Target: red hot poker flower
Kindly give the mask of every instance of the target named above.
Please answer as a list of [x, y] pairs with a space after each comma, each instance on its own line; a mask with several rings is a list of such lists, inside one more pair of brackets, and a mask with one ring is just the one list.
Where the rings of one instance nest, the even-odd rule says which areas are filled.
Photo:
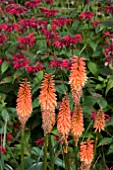
[[23, 81], [20, 85], [19, 91], [18, 91], [17, 106], [16, 105], [17, 114], [19, 118], [22, 125], [25, 125], [32, 112], [32, 103], [31, 88], [28, 81], [27, 83], [24, 79]]
[[86, 142], [82, 142], [80, 146], [80, 157], [81, 165], [80, 169], [83, 170], [83, 169], [86, 170], [90, 170], [92, 161], [93, 159], [94, 154], [93, 151], [93, 147], [94, 147], [92, 143], [93, 143], [93, 140], [87, 139], [87, 141]]
[[41, 86], [41, 89], [39, 97], [39, 102], [41, 106], [42, 116], [42, 126], [44, 130], [44, 135], [46, 135], [46, 133], [50, 133], [55, 122], [55, 106], [57, 106], [56, 97], [56, 93], [55, 95], [56, 89], [55, 91], [55, 86], [53, 78], [53, 76], [49, 74], [45, 73], [43, 82]]
[[68, 135], [70, 131], [71, 125], [71, 113], [70, 109], [69, 100], [67, 96], [64, 96], [62, 100], [62, 103], [61, 103], [58, 115], [57, 128], [61, 135], [62, 135], [64, 144], [65, 145], [64, 148], [64, 152], [67, 152], [67, 141]]

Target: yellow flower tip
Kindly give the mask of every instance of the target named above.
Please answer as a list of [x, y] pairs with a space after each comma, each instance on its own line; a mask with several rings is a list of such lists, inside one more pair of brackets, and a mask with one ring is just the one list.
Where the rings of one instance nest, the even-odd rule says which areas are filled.
[[91, 163], [93, 159], [94, 154], [93, 150], [93, 146], [94, 147], [92, 143], [95, 141], [91, 140], [88, 138], [86, 142], [82, 142], [80, 145], [80, 161], [86, 164], [87, 165], [91, 165]]
[[39, 97], [39, 102], [41, 107], [42, 115], [42, 127], [44, 130], [44, 135], [46, 135], [46, 133], [50, 133], [55, 122], [55, 106], [57, 106], [57, 104], [56, 100], [57, 100], [55, 92], [56, 92], [55, 87], [55, 86], [54, 82], [53, 77], [55, 77], [49, 74], [45, 73], [44, 78], [44, 79], [40, 88], [41, 88], [40, 94]]
[[80, 137], [81, 136], [83, 131], [84, 131], [84, 126], [83, 117], [82, 108], [80, 104], [77, 104], [74, 111], [72, 116], [71, 127], [71, 132], [75, 141], [75, 142], [77, 146], [77, 143]]
[[95, 132], [96, 132], [98, 131], [100, 134], [101, 130], [104, 130], [105, 122], [104, 112], [103, 111], [101, 107], [97, 113], [94, 123]]
[[20, 85], [20, 87], [18, 93], [17, 102], [16, 100], [17, 104], [16, 109], [17, 110], [17, 114], [19, 118], [22, 125], [26, 125], [25, 124], [30, 116], [32, 112], [32, 101], [31, 88], [29, 84], [30, 83], [25, 80], [27, 79], [23, 79], [23, 81]]

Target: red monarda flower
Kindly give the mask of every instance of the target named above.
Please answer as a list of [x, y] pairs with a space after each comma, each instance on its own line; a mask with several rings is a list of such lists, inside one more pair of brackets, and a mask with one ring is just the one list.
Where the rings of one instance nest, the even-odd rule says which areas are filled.
[[86, 142], [82, 142], [80, 146], [80, 156], [81, 166], [81, 170], [90, 170], [91, 165], [93, 158], [94, 154], [93, 151], [93, 147], [94, 147], [92, 143], [93, 141], [94, 140], [87, 139], [87, 141]]
[[42, 116], [42, 126], [44, 130], [44, 136], [46, 133], [50, 133], [55, 122], [55, 106], [57, 106], [56, 97], [55, 91], [56, 93], [53, 77], [55, 77], [49, 74], [45, 73], [44, 79], [42, 85], [41, 84], [41, 89], [39, 97], [39, 102], [41, 106]]
[[6, 149], [0, 145], [0, 153], [5, 153], [6, 151]]
[[13, 63], [15, 69], [22, 68], [26, 68], [30, 62], [30, 61], [25, 55], [21, 53], [18, 53], [16, 54], [12, 57]]
[[91, 20], [94, 15], [94, 13], [89, 11], [87, 12], [82, 12], [79, 16], [80, 19], [86, 19]]
[[107, 13], [109, 13], [113, 14], [113, 6], [111, 6], [113, 5], [109, 6], [104, 7], [107, 9]]
[[71, 132], [75, 141], [76, 144], [76, 146], [79, 138], [82, 134], [82, 133], [84, 130], [83, 116], [82, 109], [79, 103], [78, 105], [76, 105], [75, 109], [72, 116], [71, 128]]
[[58, 9], [54, 9], [44, 8], [45, 7], [41, 8], [41, 12], [47, 16], [48, 17], [53, 17], [54, 16], [59, 12]]
[[6, 136], [6, 140], [10, 143], [10, 142], [13, 137], [13, 136], [9, 131]]
[[20, 85], [20, 87], [18, 93], [17, 104], [16, 108], [18, 116], [22, 125], [26, 125], [25, 124], [30, 116], [32, 111], [32, 105], [31, 92], [31, 88], [29, 84], [29, 83], [24, 80], [23, 81]]
[[32, 8], [37, 7], [41, 1], [39, 0], [31, 0], [30, 2], [28, 1], [25, 2], [25, 6], [28, 6]]
[[36, 41], [33, 33], [31, 33], [27, 36], [25, 37], [19, 36], [18, 39], [19, 43], [20, 41], [20, 46], [23, 47], [25, 46], [23, 45], [29, 45], [31, 48], [35, 43]]
[[83, 57], [79, 58], [78, 56], [74, 56], [72, 60], [72, 64], [69, 78], [69, 83], [71, 87], [71, 90], [72, 94], [75, 104], [78, 103], [79, 103], [82, 92], [82, 88], [83, 88], [87, 79], [86, 73], [86, 69], [85, 65], [86, 65], [84, 61], [86, 59]]
[[104, 130], [105, 122], [104, 112], [103, 111], [101, 107], [97, 113], [94, 124], [95, 131], [96, 133], [98, 131], [100, 134], [101, 130]]
[[71, 124], [71, 113], [70, 109], [69, 100], [67, 96], [64, 96], [62, 100], [62, 103], [61, 103], [58, 115], [57, 128], [61, 135], [62, 135], [64, 143], [65, 143], [66, 147], [64, 148], [64, 152], [67, 152], [67, 138], [70, 130]]
[[8, 13], [19, 16], [20, 15], [25, 13], [29, 10], [28, 9], [18, 4], [13, 4], [15, 3], [9, 5], [8, 4], [5, 8], [6, 13]]

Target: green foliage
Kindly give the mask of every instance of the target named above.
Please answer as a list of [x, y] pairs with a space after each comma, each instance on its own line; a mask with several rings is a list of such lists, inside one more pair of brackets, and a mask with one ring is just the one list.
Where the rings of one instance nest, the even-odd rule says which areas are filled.
[[[113, 147], [113, 65], [113, 44], [112, 40], [113, 32], [112, 28], [113, 24], [112, 18], [113, 18], [112, 6], [111, 1], [104, 0], [94, 1], [81, 0], [77, 1], [73, 0], [68, 0], [64, 1], [54, 0], [52, 5], [52, 0], [46, 0], [42, 1], [34, 7], [30, 7], [29, 2], [22, 0], [23, 1], [15, 0], [15, 3], [19, 5], [18, 9], [12, 5], [10, 1], [4, 1], [0, 3], [0, 76], [0, 152], [2, 152], [0, 162], [0, 166], [1, 170], [10, 170], [15, 169], [20, 170], [21, 126], [16, 111], [16, 103], [19, 86], [23, 78], [27, 78], [30, 83], [32, 91], [32, 101], [33, 111], [25, 127], [25, 131], [24, 166], [25, 170], [43, 170], [43, 160], [44, 154], [42, 120], [41, 115], [42, 115], [39, 102], [40, 87], [42, 83], [45, 72], [54, 75], [56, 93], [57, 95], [57, 102], [58, 104], [55, 111], [56, 115], [56, 121], [52, 131], [51, 136], [54, 170], [61, 170], [66, 169], [63, 150], [62, 139], [57, 130], [57, 121], [60, 104], [64, 95], [67, 94], [69, 98], [71, 112], [73, 113], [74, 109], [74, 103], [69, 82], [69, 78], [72, 61], [72, 57], [75, 56], [84, 57], [86, 64], [87, 81], [82, 92], [81, 102], [84, 118], [84, 131], [78, 142], [77, 150], [77, 154], [75, 153], [72, 135], [70, 132], [68, 142], [68, 153], [70, 166], [70, 170], [74, 170], [76, 165], [75, 156], [77, 155], [78, 165], [76, 166], [80, 167], [79, 150], [80, 152], [80, 144], [88, 138], [94, 140], [96, 135], [93, 128], [95, 116], [101, 106], [105, 114], [105, 131], [102, 131], [98, 136], [96, 153], [92, 164], [92, 170], [100, 170], [107, 167], [110, 169], [112, 165]], [[48, 148], [47, 153], [47, 169], [52, 170], [50, 166], [51, 159]], [[94, 16], [90, 14], [85, 15], [83, 12], [92, 12]], [[54, 16], [54, 11], [58, 8], [58, 12]], [[34, 35], [34, 41], [32, 36], [29, 38], [27, 37], [32, 34]], [[52, 9], [51, 13], [45, 10], [48, 9], [48, 10]], [[18, 10], [22, 11], [18, 14], [17, 14]], [[48, 141], [47, 148], [50, 144]], [[81, 13], [83, 17], [79, 17]], [[7, 151], [2, 151], [1, 148]], [[6, 12], [8, 10], [11, 12]], [[44, 13], [43, 10], [47, 12]]]

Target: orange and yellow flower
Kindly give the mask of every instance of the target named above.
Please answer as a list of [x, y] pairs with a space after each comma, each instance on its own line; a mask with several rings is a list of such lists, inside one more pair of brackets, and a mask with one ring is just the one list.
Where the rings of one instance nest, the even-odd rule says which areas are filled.
[[41, 88], [41, 89], [39, 97], [39, 102], [41, 106], [42, 116], [42, 126], [44, 130], [44, 134], [51, 132], [53, 126], [55, 122], [55, 107], [57, 104], [56, 99], [57, 101], [56, 96], [55, 91], [56, 93], [53, 77], [55, 77], [49, 74], [45, 73], [43, 82], [40, 88]]
[[[60, 134], [62, 135], [63, 139], [64, 142], [66, 146], [67, 146], [67, 138], [70, 130], [71, 124], [71, 113], [70, 109], [69, 100], [67, 96], [64, 96], [62, 100], [62, 103], [61, 103], [58, 115], [57, 128]], [[67, 152], [67, 147], [64, 149], [64, 152]]]
[[75, 141], [76, 145], [77, 145], [78, 140], [82, 134], [82, 133], [84, 130], [84, 126], [83, 117], [82, 108], [80, 104], [76, 105], [76, 106], [72, 116], [71, 127], [71, 132]]
[[31, 92], [31, 88], [29, 84], [29, 82], [27, 82], [24, 80], [20, 85], [20, 87], [18, 93], [17, 104], [16, 108], [18, 116], [22, 125], [26, 125], [25, 124], [30, 116], [32, 112], [32, 99]]
[[[71, 87], [72, 96], [74, 100], [75, 104], [78, 103], [79, 103], [82, 92], [82, 88], [83, 88], [87, 79], [86, 73], [86, 69], [85, 65], [86, 65], [84, 61], [86, 59], [83, 57], [79, 58], [78, 56], [74, 56], [72, 60], [71, 72], [70, 73], [69, 79], [69, 83]], [[76, 96], [77, 94], [77, 98]]]
[[103, 111], [101, 107], [97, 113], [94, 123], [95, 132], [96, 132], [98, 131], [100, 134], [101, 130], [104, 130], [105, 122], [104, 112]]
[[81, 168], [79, 169], [84, 170], [90, 170], [91, 164], [93, 160], [94, 153], [93, 150], [94, 147], [92, 143], [95, 141], [91, 140], [88, 138], [86, 142], [82, 142], [80, 146], [80, 154]]

